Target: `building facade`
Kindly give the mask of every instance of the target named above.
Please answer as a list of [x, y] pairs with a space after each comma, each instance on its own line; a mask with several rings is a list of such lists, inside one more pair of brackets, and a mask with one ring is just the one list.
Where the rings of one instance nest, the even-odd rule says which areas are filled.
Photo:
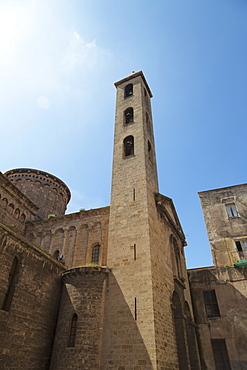
[[[242, 342], [247, 329], [245, 313], [246, 270], [232, 266], [238, 257], [245, 258], [244, 206], [233, 207], [236, 195], [227, 195], [226, 213], [244, 219], [231, 226], [227, 238], [232, 238], [232, 249], [226, 248], [222, 236], [222, 224], [216, 227], [212, 217], [219, 221], [218, 208], [218, 196], [214, 197], [206, 192], [200, 193], [210, 240], [215, 256], [215, 267], [191, 270], [187, 273], [184, 252], [186, 241], [176, 210], [171, 199], [159, 193], [151, 108], [152, 93], [142, 72], [136, 72], [115, 83], [117, 93], [116, 106], [111, 198], [111, 206], [65, 215], [66, 208], [71, 192], [61, 180], [46, 172], [30, 169], [15, 169], [0, 175], [0, 260], [2, 268], [0, 275], [0, 368], [5, 369], [106, 369], [129, 370], [214, 369], [243, 368], [247, 365], [246, 344], [236, 344]], [[227, 360], [217, 360], [217, 353], [223, 354]], [[238, 228], [233, 235], [232, 230], [237, 224]], [[211, 309], [215, 315], [208, 316]]]
[[247, 277], [247, 251], [246, 247], [247, 235], [247, 220], [246, 216], [247, 208], [247, 184], [240, 185], [206, 191], [199, 193], [206, 226], [214, 263], [214, 267], [189, 270], [189, 278], [193, 300], [196, 321], [202, 349], [202, 360], [207, 369], [213, 369], [216, 362], [219, 369], [247, 369], [247, 363]]

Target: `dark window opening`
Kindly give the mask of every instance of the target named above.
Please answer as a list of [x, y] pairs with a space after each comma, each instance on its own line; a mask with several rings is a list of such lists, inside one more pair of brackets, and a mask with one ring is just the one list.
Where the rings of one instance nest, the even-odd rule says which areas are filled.
[[129, 136], [124, 139], [124, 156], [126, 157], [134, 154], [134, 138], [133, 136]]
[[150, 161], [151, 159], [151, 155], [152, 147], [150, 142], [148, 139], [148, 154]]
[[134, 260], [136, 260], [136, 244], [134, 244]]
[[135, 322], [137, 319], [137, 300], [135, 297], [134, 304], [134, 312]]
[[175, 238], [173, 238], [173, 247], [175, 256], [177, 277], [182, 277], [181, 269], [180, 254], [179, 245], [178, 247], [177, 242]]
[[56, 250], [53, 255], [53, 258], [57, 260], [59, 260], [60, 254], [59, 250]]
[[136, 192], [134, 187], [133, 192], [133, 201], [137, 200], [136, 199]]
[[233, 218], [238, 217], [238, 213], [236, 207], [236, 205], [234, 204], [228, 204], [230, 205], [226, 205], [226, 210], [229, 218]]
[[125, 124], [126, 124], [130, 123], [134, 121], [134, 112], [132, 107], [128, 108], [127, 108], [124, 113], [125, 121], [124, 120]]
[[1, 309], [9, 312], [10, 308], [14, 294], [16, 282], [18, 271], [18, 259], [15, 257], [12, 264], [9, 274], [8, 281], [8, 288], [3, 301], [2, 307]]
[[3, 198], [2, 201], [2, 206], [5, 210], [7, 208], [8, 202], [6, 198]]
[[206, 290], [208, 291], [203, 291], [204, 304], [205, 306], [207, 317], [220, 317], [219, 306], [218, 308], [217, 298], [215, 292], [215, 290]]
[[70, 347], [74, 347], [75, 345], [76, 336], [77, 326], [77, 321], [78, 317], [77, 314], [74, 314], [71, 321], [70, 332], [69, 336], [68, 345], [66, 346]]
[[98, 264], [99, 263], [100, 249], [100, 245], [96, 245], [96, 247], [95, 245], [92, 251], [92, 263]]
[[247, 241], [245, 238], [244, 240], [236, 241], [235, 242], [236, 247], [240, 258], [243, 259], [245, 258], [245, 254], [247, 257]]
[[125, 94], [124, 96], [125, 98], [129, 96], [133, 95], [133, 84], [128, 84], [125, 88]]
[[226, 346], [225, 339], [212, 339], [211, 342], [214, 355], [216, 370], [231, 370], [230, 363]]
[[242, 247], [240, 241], [235, 241], [236, 247], [238, 251], [239, 257], [242, 257], [240, 258], [244, 257], [244, 255]]

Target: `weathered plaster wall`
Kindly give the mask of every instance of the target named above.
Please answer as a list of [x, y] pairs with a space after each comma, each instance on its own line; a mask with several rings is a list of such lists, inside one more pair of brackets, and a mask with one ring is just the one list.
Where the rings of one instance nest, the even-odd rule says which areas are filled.
[[[215, 369], [214, 357], [212, 352], [211, 339], [225, 339], [232, 370], [246, 369], [247, 365], [247, 269], [237, 269], [233, 267], [229, 268], [209, 268], [188, 270], [196, 322], [199, 328], [200, 346], [203, 356], [204, 368], [209, 369]], [[203, 291], [214, 289], [216, 294], [220, 315], [219, 317], [207, 317], [203, 296]]]

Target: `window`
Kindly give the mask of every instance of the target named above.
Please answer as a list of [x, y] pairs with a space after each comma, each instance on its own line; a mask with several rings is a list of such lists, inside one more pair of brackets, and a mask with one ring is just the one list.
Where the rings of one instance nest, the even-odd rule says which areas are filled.
[[78, 317], [77, 314], [74, 314], [72, 317], [71, 321], [70, 332], [69, 336], [68, 345], [66, 346], [70, 347], [74, 347], [75, 345], [76, 335], [77, 325], [77, 321]]
[[131, 107], [129, 108], [127, 108], [124, 113], [124, 123], [126, 124], [130, 123], [134, 121], [134, 115], [133, 108]]
[[238, 252], [240, 258], [244, 259], [246, 255], [247, 257], [247, 241], [246, 239], [242, 239], [244, 240], [235, 241], [236, 248]]
[[2, 206], [5, 210], [7, 208], [8, 202], [6, 198], [3, 198], [2, 201]]
[[100, 249], [100, 245], [96, 245], [96, 247], [95, 245], [92, 251], [92, 263], [98, 264], [99, 263]]
[[230, 204], [226, 205], [226, 210], [229, 218], [233, 218], [238, 217], [238, 213], [236, 207], [236, 205], [234, 204]]
[[151, 160], [151, 155], [152, 147], [150, 142], [148, 139], [148, 152], [149, 160]]
[[220, 317], [219, 306], [218, 308], [217, 298], [215, 292], [215, 290], [206, 290], [208, 291], [203, 291], [203, 295], [206, 312], [208, 318], [215, 317]]
[[134, 154], [134, 138], [133, 136], [129, 136], [124, 139], [124, 156], [126, 157]]
[[57, 260], [59, 260], [60, 253], [59, 250], [56, 250], [53, 255], [53, 258]]
[[3, 301], [1, 309], [7, 311], [11, 310], [10, 309], [10, 308], [14, 294], [16, 281], [18, 270], [18, 259], [15, 257], [12, 264], [9, 274], [8, 281], [8, 288]]
[[229, 359], [226, 346], [225, 339], [212, 339], [211, 342], [214, 355], [216, 370], [231, 370]]
[[14, 216], [17, 220], [18, 219], [20, 215], [20, 211], [17, 207], [14, 214]]
[[133, 94], [133, 84], [129, 84], [125, 87], [125, 91], [124, 96], [125, 98], [129, 96], [132, 96]]

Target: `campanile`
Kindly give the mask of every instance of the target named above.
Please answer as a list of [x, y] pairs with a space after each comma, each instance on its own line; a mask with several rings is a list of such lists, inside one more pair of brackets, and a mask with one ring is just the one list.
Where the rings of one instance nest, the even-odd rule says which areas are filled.
[[154, 194], [158, 192], [158, 186], [152, 118], [150, 98], [153, 96], [142, 72], [134, 73], [115, 83], [117, 91], [115, 125], [113, 165], [108, 248], [108, 259], [107, 264], [112, 270], [112, 274], [109, 287], [107, 328], [108, 336], [106, 340], [110, 345], [105, 349], [113, 366], [131, 366], [136, 365], [155, 369], [155, 335], [153, 307], [150, 244], [150, 229], [155, 210], [155, 198]]

